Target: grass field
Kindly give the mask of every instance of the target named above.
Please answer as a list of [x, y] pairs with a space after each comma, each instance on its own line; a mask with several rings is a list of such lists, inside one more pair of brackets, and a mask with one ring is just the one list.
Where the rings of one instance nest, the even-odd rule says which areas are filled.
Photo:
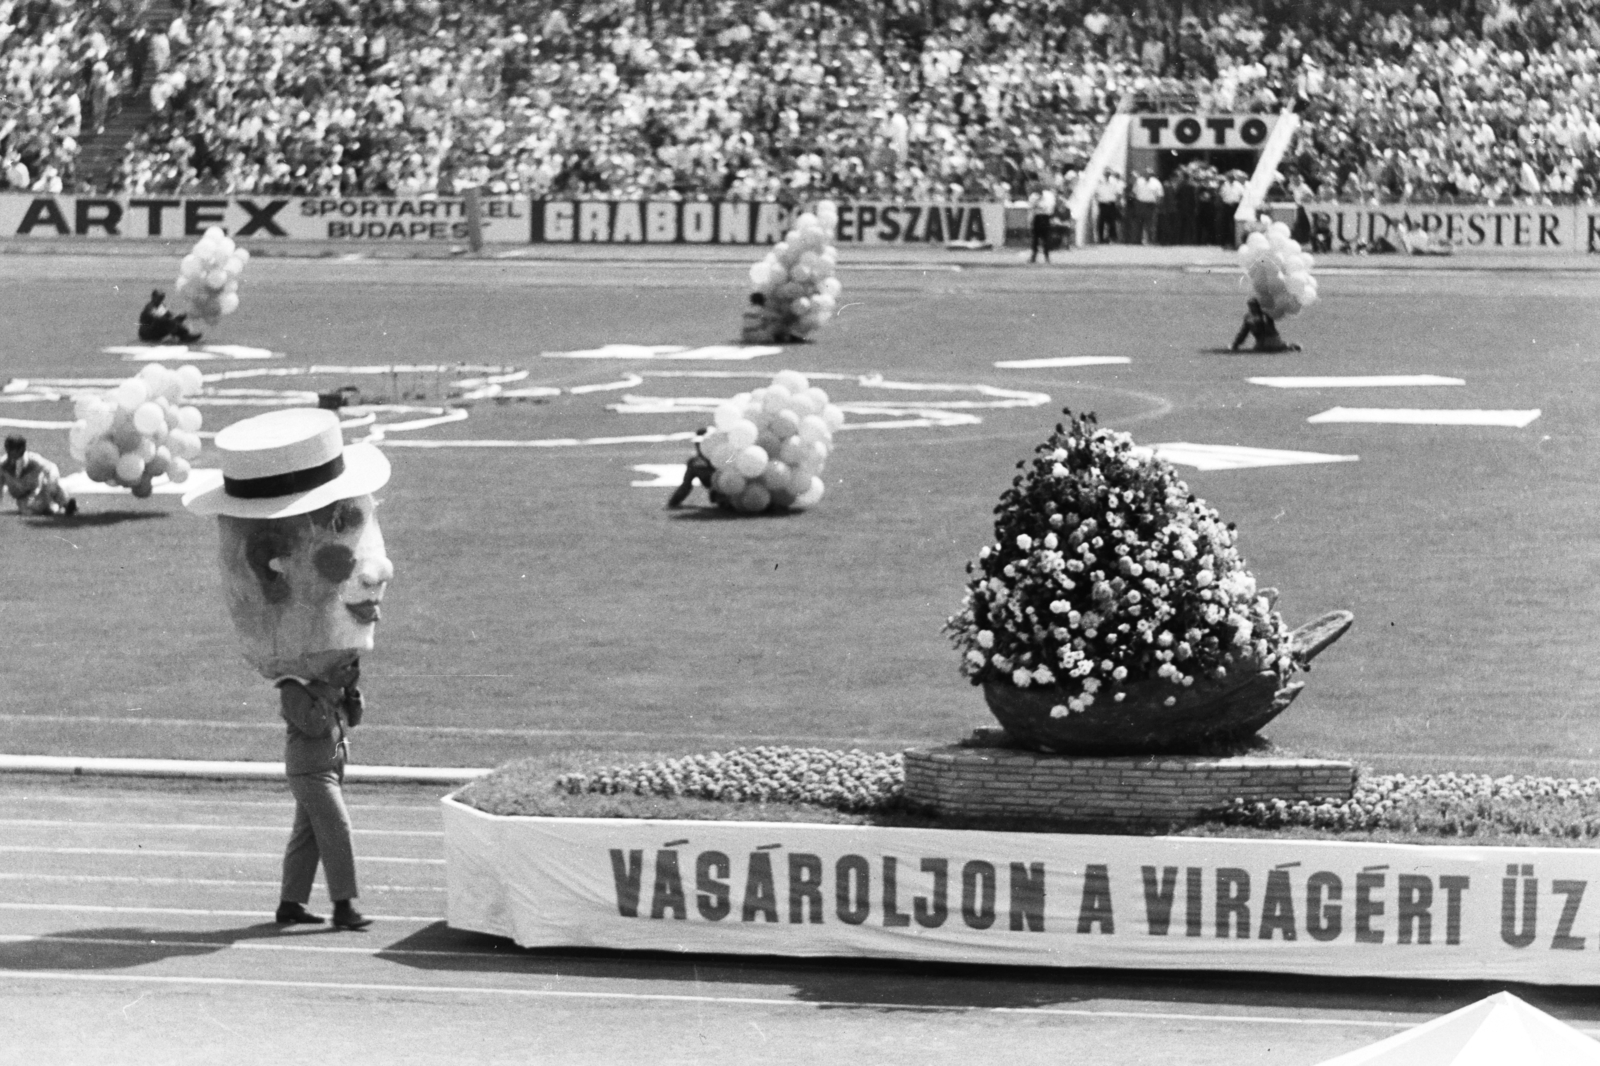
[[[1318, 661], [1305, 694], [1268, 733], [1292, 751], [1356, 755], [1379, 768], [1600, 773], [1596, 488], [1600, 480], [1600, 391], [1595, 372], [1600, 275], [1324, 271], [1324, 302], [1284, 328], [1308, 350], [1281, 357], [1225, 354], [1243, 304], [1233, 275], [1150, 269], [923, 269], [844, 262], [844, 313], [815, 343], [749, 361], [549, 359], [539, 354], [616, 344], [729, 344], [741, 310], [743, 263], [290, 261], [259, 257], [249, 266], [242, 310], [207, 339], [283, 351], [273, 366], [472, 362], [527, 369], [515, 388], [638, 384], [517, 402], [475, 401], [466, 420], [388, 435], [394, 474], [380, 513], [397, 575], [363, 682], [372, 708], [355, 749], [360, 761], [484, 765], [537, 753], [675, 753], [764, 741], [887, 748], [951, 740], [989, 717], [939, 630], [961, 601], [964, 564], [986, 540], [993, 502], [1066, 405], [1151, 444], [1181, 442], [1359, 455], [1355, 462], [1183, 472], [1191, 487], [1240, 527], [1242, 552], [1293, 625], [1336, 607], [1354, 611], [1356, 628]], [[73, 522], [0, 517], [0, 752], [277, 759], [274, 693], [239, 663], [214, 572], [215, 531], [169, 497], [90, 496]], [[636, 465], [681, 463], [688, 449], [676, 441], [548, 447], [415, 447], [415, 442], [577, 439], [685, 433], [708, 418], [695, 412], [617, 413], [621, 398], [729, 396], [784, 368], [849, 376], [820, 382], [840, 402], [996, 399], [973, 391], [889, 391], [856, 377], [1048, 394], [1048, 403], [974, 409], [975, 424], [844, 431], [826, 470], [828, 497], [806, 514], [739, 520], [695, 505], [674, 513]], [[174, 267], [165, 259], [47, 257], [0, 259], [7, 295], [0, 378], [126, 377], [138, 367], [102, 350], [130, 342], [138, 304]], [[1527, 427], [1310, 423], [1306, 419], [1336, 406], [1541, 410]], [[1459, 387], [1276, 389], [1247, 383], [1253, 375], [1437, 374], [1464, 379]], [[996, 361], [1082, 355], [1127, 357], [1128, 364], [1001, 370]], [[0, 402], [0, 419], [70, 420], [67, 402]], [[381, 377], [229, 381], [263, 388], [377, 384]], [[28, 429], [33, 444], [66, 463], [65, 430]], [[263, 408], [207, 405], [207, 431]], [[751, 377], [662, 377], [689, 370]], [[208, 374], [258, 364], [213, 362]]]

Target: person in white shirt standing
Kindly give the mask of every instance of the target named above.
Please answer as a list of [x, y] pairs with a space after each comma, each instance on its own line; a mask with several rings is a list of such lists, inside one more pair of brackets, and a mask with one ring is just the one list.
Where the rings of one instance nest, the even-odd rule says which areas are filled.
[[1221, 235], [1223, 247], [1234, 248], [1237, 243], [1235, 236], [1235, 215], [1246, 191], [1242, 173], [1235, 170], [1229, 172], [1220, 188], [1218, 196], [1218, 209], [1219, 213], [1217, 231]]
[[1051, 232], [1058, 201], [1057, 194], [1048, 184], [1038, 183], [1029, 198], [1029, 204], [1031, 216], [1031, 248], [1030, 263], [1037, 262], [1039, 254], [1042, 248], [1046, 264], [1050, 263], [1050, 248]]
[[1132, 243], [1139, 244], [1148, 243], [1153, 244], [1157, 242], [1156, 223], [1160, 203], [1164, 193], [1164, 187], [1153, 171], [1148, 169], [1134, 183], [1135, 214], [1132, 238]]

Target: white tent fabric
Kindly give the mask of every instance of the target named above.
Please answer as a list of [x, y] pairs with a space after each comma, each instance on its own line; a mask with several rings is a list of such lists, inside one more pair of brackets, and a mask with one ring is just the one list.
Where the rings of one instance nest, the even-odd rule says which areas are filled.
[[1600, 1066], [1600, 1043], [1509, 993], [1503, 992], [1361, 1049], [1327, 1060], [1318, 1066], [1592, 1066]]

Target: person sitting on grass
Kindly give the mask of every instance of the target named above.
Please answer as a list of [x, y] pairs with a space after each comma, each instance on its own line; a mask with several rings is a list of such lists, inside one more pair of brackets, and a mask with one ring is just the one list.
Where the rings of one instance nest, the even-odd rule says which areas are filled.
[[1247, 303], [1247, 312], [1240, 329], [1231, 345], [1231, 350], [1238, 352], [1247, 337], [1253, 336], [1255, 340], [1254, 351], [1267, 352], [1300, 351], [1301, 345], [1284, 341], [1278, 332], [1273, 318], [1264, 311], [1258, 298], [1251, 297]]
[[28, 450], [25, 438], [10, 434], [4, 441], [5, 458], [0, 461], [0, 485], [10, 492], [20, 513], [33, 516], [76, 515], [78, 508], [77, 501], [68, 495], [61, 485], [59, 467], [39, 454]]
[[713, 477], [715, 473], [715, 467], [702, 451], [701, 446], [709, 430], [709, 426], [698, 431], [694, 444], [694, 453], [687, 462], [683, 479], [679, 487], [675, 489], [667, 504], [668, 509], [674, 509], [682, 505], [692, 491], [695, 483], [699, 481], [707, 490], [714, 504], [718, 501], [718, 494], [713, 487]]
[[138, 339], [147, 343], [164, 343], [187, 344], [198, 342], [202, 335], [188, 328], [186, 324], [187, 314], [175, 314], [165, 305], [165, 293], [158, 289], [152, 290], [151, 299], [141, 311], [138, 326]]

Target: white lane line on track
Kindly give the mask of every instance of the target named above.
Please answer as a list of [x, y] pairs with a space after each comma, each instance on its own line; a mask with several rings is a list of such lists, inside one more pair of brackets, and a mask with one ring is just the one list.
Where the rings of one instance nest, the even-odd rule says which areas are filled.
[[[20, 792], [8, 789], [0, 791], [0, 803], [15, 800], [25, 800], [34, 807], [44, 800], [52, 803], [71, 802], [102, 805], [111, 802], [121, 805], [140, 803], [158, 805], [165, 808], [180, 806], [267, 808], [292, 815], [294, 807], [293, 801], [261, 800], [194, 799], [162, 795], [147, 795], [124, 792], [111, 797], [101, 794], [77, 795], [55, 794], [43, 798], [34, 792]], [[438, 808], [436, 803], [417, 805], [392, 804], [388, 805], [347, 803], [347, 808], [353, 812], [398, 812], [435, 814]]]
[[[375, 724], [361, 726], [362, 735], [397, 734], [497, 738], [594, 737], [685, 738], [712, 741], [736, 741], [752, 743], [799, 741], [822, 743], [879, 743], [887, 745], [908, 745], [928, 742], [928, 737], [918, 738], [846, 736], [815, 736], [799, 734], [760, 735], [715, 733], [709, 734], [687, 731], [642, 731], [571, 729], [510, 728], [389, 724]], [[23, 714], [0, 714], [0, 723], [123, 725], [141, 728], [163, 726], [188, 730], [204, 728], [266, 730], [281, 734], [284, 727], [270, 722], [228, 722], [200, 719], [120, 717]]]
[[[0, 910], [43, 911], [106, 914], [131, 914], [213, 918], [245, 918], [258, 919], [261, 924], [272, 924], [264, 916], [269, 912], [261, 909], [246, 910], [146, 907], [61, 903], [0, 902]], [[376, 921], [433, 924], [444, 920], [443, 914], [429, 916], [365, 914]]]
[[[93, 828], [110, 827], [122, 829], [200, 831], [251, 831], [283, 833], [287, 831], [284, 826], [205, 824], [152, 823], [42, 819], [16, 819], [0, 818], [0, 826]], [[352, 831], [358, 834], [378, 836], [443, 838], [443, 831], [367, 829], [357, 828]]]
[[[83, 884], [131, 884], [172, 885], [236, 888], [279, 888], [282, 882], [278, 880], [241, 880], [68, 874], [18, 873], [0, 873], [0, 881], [37, 882]], [[446, 890], [445, 886], [411, 885], [375, 885], [363, 883], [360, 888], [365, 892], [442, 892]]]
[[[50, 934], [0, 934], [0, 944], [70, 944], [150, 947], [172, 947], [220, 950], [297, 952], [375, 956], [420, 956], [471, 959], [506, 958], [506, 953], [481, 951], [473, 952], [436, 949], [406, 949], [383, 947], [358, 947], [252, 941], [237, 942], [194, 940], [132, 939], [62, 936]], [[285, 940], [316, 937], [327, 932], [313, 929], [303, 932], [283, 933]], [[0, 976], [8, 972], [0, 967]]]
[[188, 984], [216, 987], [269, 988], [293, 990], [484, 996], [561, 1000], [601, 1000], [649, 1003], [876, 1010], [919, 1011], [927, 1013], [1000, 1014], [1127, 1020], [1380, 1029], [1405, 1029], [1424, 1019], [1401, 1021], [1239, 1015], [1033, 1007], [931, 1006], [902, 1002], [816, 1001], [759, 997], [618, 992], [361, 982], [346, 982], [166, 975], [132, 975], [0, 970], [0, 980], [183, 985]]
[[[282, 853], [210, 852], [132, 848], [128, 849], [71, 847], [33, 847], [21, 845], [0, 845], [0, 853], [52, 854], [67, 855], [102, 855], [195, 858], [268, 859], [276, 861], [282, 859]], [[423, 865], [445, 865], [445, 859], [435, 859], [363, 855], [360, 860], [364, 863], [385, 863]]]

